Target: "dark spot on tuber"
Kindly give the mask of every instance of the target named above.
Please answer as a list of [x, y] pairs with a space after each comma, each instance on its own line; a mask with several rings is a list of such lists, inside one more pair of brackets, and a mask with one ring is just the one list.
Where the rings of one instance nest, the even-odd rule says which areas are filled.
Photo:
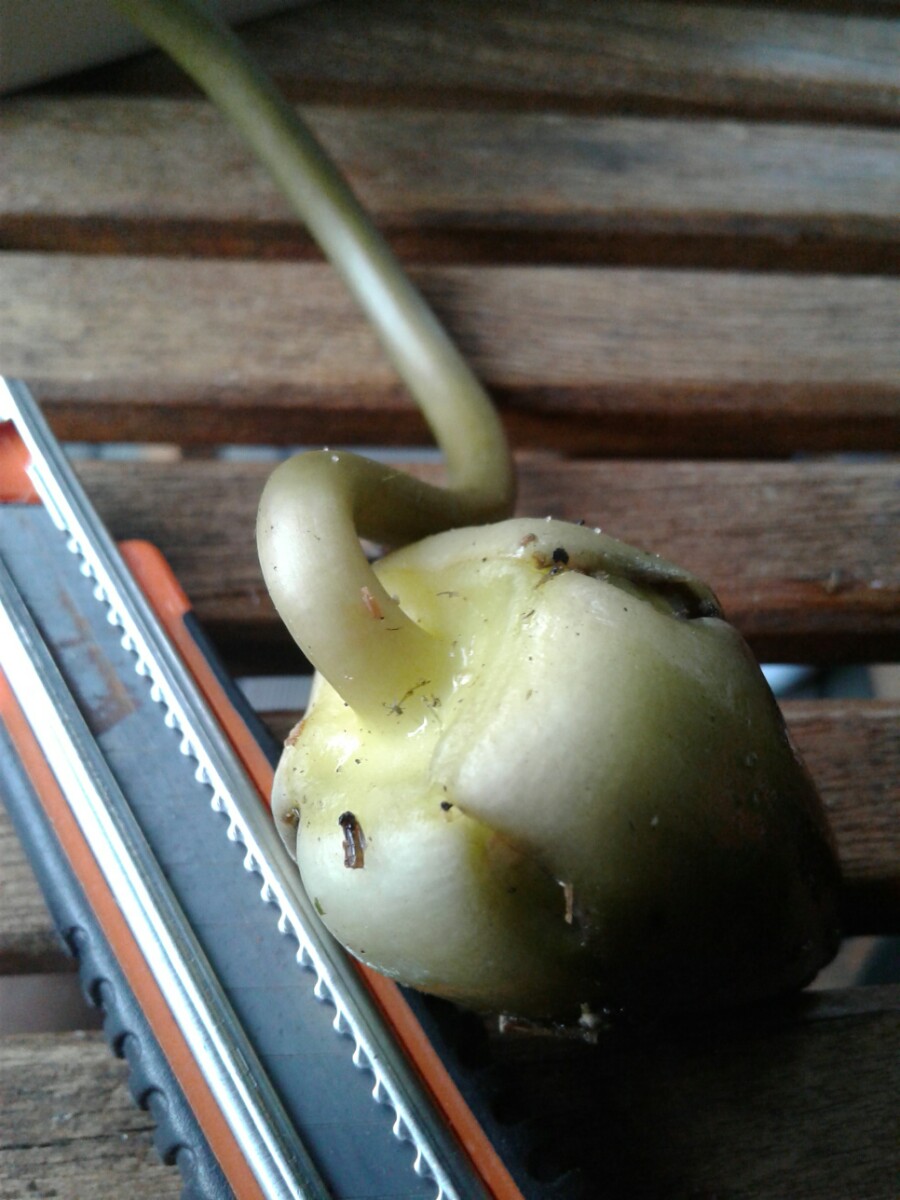
[[362, 869], [365, 865], [365, 852], [367, 841], [361, 826], [355, 815], [347, 810], [337, 819], [342, 829], [344, 836], [343, 840], [344, 866], [350, 869]]

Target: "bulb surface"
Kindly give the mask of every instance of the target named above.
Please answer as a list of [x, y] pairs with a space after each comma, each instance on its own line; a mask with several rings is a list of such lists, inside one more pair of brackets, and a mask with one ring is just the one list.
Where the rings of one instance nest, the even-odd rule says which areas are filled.
[[436, 535], [386, 557], [376, 568], [381, 582], [428, 636], [429, 654], [410, 664], [404, 694], [383, 694], [362, 718], [318, 677], [308, 713], [289, 739], [276, 774], [273, 808], [280, 831], [296, 860], [309, 895], [330, 931], [358, 958], [401, 982], [475, 1008], [537, 1018], [576, 1019], [584, 1006], [647, 1012], [743, 1002], [803, 985], [835, 953], [838, 872], [819, 797], [794, 751], [767, 683], [741, 638], [690, 576], [592, 531], [560, 522], [516, 520]]

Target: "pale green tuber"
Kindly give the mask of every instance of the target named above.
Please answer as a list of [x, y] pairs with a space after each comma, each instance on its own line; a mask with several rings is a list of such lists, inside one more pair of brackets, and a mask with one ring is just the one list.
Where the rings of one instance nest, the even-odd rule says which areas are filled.
[[[813, 787], [796, 759], [767, 684], [745, 645], [701, 588], [678, 572], [589, 530], [559, 522], [516, 520], [436, 535], [387, 557], [377, 567], [380, 580], [425, 637], [408, 651], [398, 646], [403, 678], [368, 676], [368, 704], [352, 707], [320, 677], [309, 712], [287, 743], [276, 777], [272, 807], [311, 896], [329, 929], [360, 959], [399, 980], [477, 1008], [537, 1017], [577, 1018], [583, 1006], [639, 1011], [741, 1002], [804, 984], [834, 952], [836, 877], [827, 828]], [[356, 595], [361, 621], [383, 630], [386, 619]]]
[[[363, 307], [446, 454], [448, 488], [435, 488], [351, 454], [323, 452], [291, 458], [276, 469], [259, 504], [258, 541], [263, 574], [280, 615], [318, 671], [309, 711], [290, 737], [276, 774], [272, 810], [321, 919], [354, 955], [398, 980], [478, 1008], [541, 1018], [576, 1019], [584, 1009], [621, 1008], [641, 1012], [743, 1002], [804, 985], [835, 951], [838, 871], [824, 813], [758, 666], [703, 584], [670, 564], [583, 527], [548, 520], [499, 520], [512, 510], [513, 473], [501, 426], [484, 392], [308, 130], [227, 32], [194, 0], [112, 0], [177, 59], [241, 129]], [[414, 541], [371, 568], [358, 536], [397, 546]]]

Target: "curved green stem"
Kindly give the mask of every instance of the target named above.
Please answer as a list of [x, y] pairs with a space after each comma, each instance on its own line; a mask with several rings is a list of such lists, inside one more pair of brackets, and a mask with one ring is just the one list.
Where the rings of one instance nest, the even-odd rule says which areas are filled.
[[196, 0], [109, 0], [114, 6], [171, 55], [243, 134], [369, 318], [392, 362], [426, 417], [446, 458], [450, 488], [467, 497], [472, 521], [493, 519], [509, 513], [514, 492], [513, 471], [503, 429], [483, 388], [364, 211], [333, 162], [305, 124], [247, 52], [238, 37]]
[[[446, 459], [448, 487], [440, 490], [395, 473], [387, 487], [383, 470], [348, 465], [361, 460], [343, 455], [337, 470], [321, 470], [327, 459], [315, 458], [310, 466], [285, 464], [266, 493], [259, 523], [264, 574], [280, 613], [313, 662], [347, 699], [359, 691], [350, 681], [363, 673], [358, 656], [389, 643], [380, 635], [358, 639], [354, 616], [337, 603], [339, 595], [380, 595], [378, 582], [360, 553], [354, 521], [367, 520], [365, 535], [384, 543], [402, 540], [396, 505], [415, 515], [415, 537], [463, 524], [476, 524], [505, 517], [512, 511], [515, 487], [513, 466], [502, 425], [484, 389], [368, 217], [321, 145], [245, 50], [239, 39], [197, 0], [110, 0], [111, 4], [170, 54], [243, 134], [369, 318], [387, 354], [422, 411]], [[400, 631], [392, 640], [394, 658], [402, 661], [424, 635], [398, 610], [389, 626]], [[309, 529], [328, 530], [327, 559]], [[309, 570], [320, 554], [316, 586], [311, 588]], [[389, 669], [373, 661], [365, 673]], [[323, 582], [330, 571], [333, 575], [330, 587]]]
[[279, 465], [268, 481], [260, 503], [257, 530], [260, 559], [272, 598], [295, 641], [354, 710], [373, 719], [394, 710], [411, 687], [426, 678], [437, 689], [449, 664], [445, 648], [405, 614], [397, 601], [385, 591], [363, 554], [357, 535], [409, 542], [427, 533], [447, 515], [447, 496], [438, 489], [425, 489], [410, 476], [354, 454], [324, 451], [297, 455]]

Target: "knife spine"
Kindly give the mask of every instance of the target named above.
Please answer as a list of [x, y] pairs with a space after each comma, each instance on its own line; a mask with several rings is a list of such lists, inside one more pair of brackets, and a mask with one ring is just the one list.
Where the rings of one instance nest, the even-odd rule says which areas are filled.
[[[477, 1200], [490, 1194], [477, 1167], [460, 1151], [453, 1135], [443, 1124], [424, 1085], [386, 1029], [383, 1018], [352, 963], [324, 929], [301, 885], [294, 865], [221, 729], [198, 700], [190, 675], [167, 640], [159, 635], [155, 616], [80, 486], [24, 383], [0, 378], [0, 419], [12, 419], [30, 455], [29, 477], [44, 505], [79, 561], [82, 574], [94, 580], [94, 598], [106, 607], [109, 623], [120, 628], [122, 646], [134, 657], [136, 673], [150, 677], [152, 698], [163, 707], [165, 725], [182, 733], [181, 751], [196, 762], [195, 779], [212, 790], [211, 805], [228, 818], [227, 837], [245, 846], [244, 867], [260, 876], [262, 899], [278, 908], [278, 930], [296, 938], [298, 963], [315, 971], [315, 996], [334, 1005], [333, 1029], [353, 1038], [353, 1062], [373, 1074], [372, 1098], [394, 1110], [394, 1135], [415, 1147], [414, 1170], [435, 1183], [435, 1200]], [[506, 1195], [520, 1195], [512, 1184]]]

